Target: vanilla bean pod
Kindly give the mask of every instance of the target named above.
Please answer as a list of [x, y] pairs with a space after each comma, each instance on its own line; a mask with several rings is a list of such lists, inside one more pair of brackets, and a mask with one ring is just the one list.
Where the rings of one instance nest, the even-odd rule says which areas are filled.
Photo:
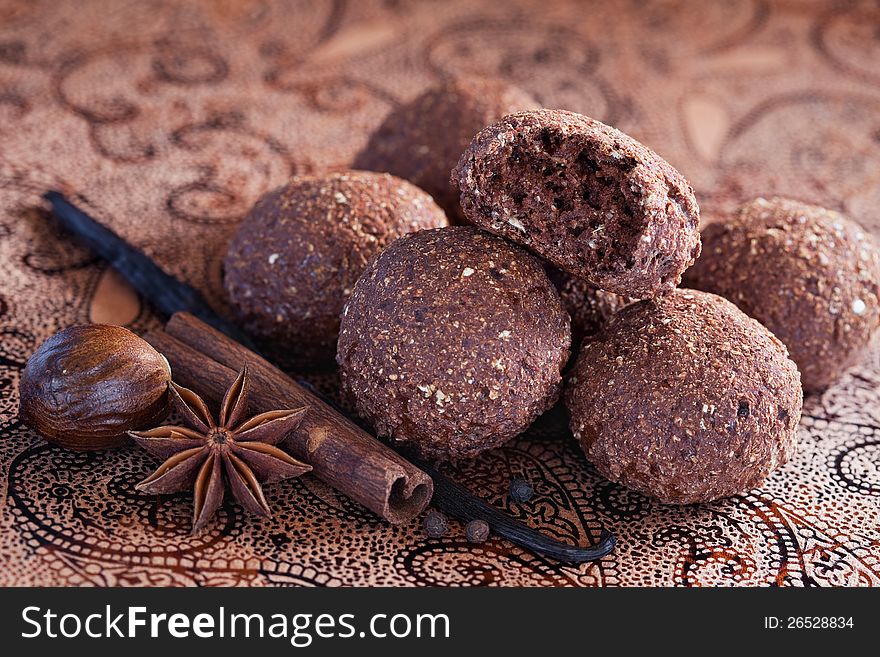
[[582, 547], [565, 543], [545, 535], [513, 518], [507, 514], [468, 492], [465, 488], [440, 473], [428, 464], [407, 453], [407, 458], [427, 473], [434, 480], [434, 504], [447, 513], [463, 521], [482, 520], [486, 522], [494, 533], [532, 551], [563, 562], [580, 563], [599, 559], [609, 554], [616, 544], [616, 538], [603, 527], [596, 543], [588, 547]]
[[207, 302], [197, 290], [167, 273], [148, 256], [87, 214], [58, 191], [48, 191], [42, 197], [51, 204], [53, 213], [60, 224], [70, 232], [82, 243], [108, 263], [163, 315], [170, 317], [176, 312], [187, 311], [248, 347], [253, 348], [252, 340], [234, 324], [215, 313]]

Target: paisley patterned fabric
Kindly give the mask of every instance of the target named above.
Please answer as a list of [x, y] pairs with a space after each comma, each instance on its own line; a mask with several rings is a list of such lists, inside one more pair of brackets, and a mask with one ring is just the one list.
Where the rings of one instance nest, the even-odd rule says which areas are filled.
[[[115, 322], [140, 331], [160, 326], [160, 319], [111, 271], [54, 226], [39, 196], [48, 188], [60, 189], [224, 310], [219, 264], [235, 225], [259, 195], [296, 173], [345, 167], [388, 111], [449, 73], [470, 72], [498, 76], [522, 86], [547, 106], [577, 110], [613, 124], [653, 147], [691, 179], [708, 220], [757, 195], [781, 194], [845, 210], [873, 231], [880, 231], [880, 9], [876, 2], [805, 3], [788, 0], [529, 2], [418, 2], [407, 0], [101, 1], [3, 0], [0, 4], [0, 494], [0, 585], [407, 585], [493, 586], [760, 585], [880, 585], [880, 351], [821, 397], [807, 400], [797, 457], [772, 476], [762, 489], [710, 505], [667, 508], [605, 481], [592, 470], [568, 434], [558, 409], [526, 436], [449, 472], [492, 502], [562, 540], [588, 542], [604, 524], [620, 538], [617, 550], [599, 563], [573, 567], [538, 557], [495, 537], [478, 546], [467, 543], [458, 522], [445, 539], [426, 539], [417, 521], [393, 528], [311, 477], [281, 483], [266, 490], [275, 517], [256, 520], [229, 502], [203, 533], [189, 535], [190, 500], [184, 495], [156, 498], [133, 488], [156, 464], [137, 448], [78, 455], [49, 445], [17, 421], [18, 377], [34, 347], [62, 326], [91, 321]], [[527, 477], [537, 492], [528, 504], [509, 502], [505, 490], [514, 476]], [[333, 395], [335, 379], [329, 374], [316, 382]]]

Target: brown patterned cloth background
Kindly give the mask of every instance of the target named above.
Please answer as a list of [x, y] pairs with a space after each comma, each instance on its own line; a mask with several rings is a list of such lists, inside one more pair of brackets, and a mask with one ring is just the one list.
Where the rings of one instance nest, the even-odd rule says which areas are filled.
[[[205, 532], [189, 536], [190, 499], [185, 495], [156, 499], [133, 488], [156, 464], [137, 448], [78, 455], [48, 445], [16, 420], [20, 369], [36, 345], [62, 326], [91, 321], [122, 323], [140, 332], [160, 322], [113, 272], [54, 228], [39, 197], [48, 187], [60, 188], [179, 277], [197, 286], [222, 310], [221, 259], [235, 225], [259, 195], [295, 173], [346, 166], [387, 112], [447, 74], [465, 71], [499, 76], [530, 90], [545, 106], [569, 108], [609, 122], [651, 146], [692, 180], [707, 219], [757, 195], [782, 194], [843, 209], [875, 232], [880, 229], [880, 5], [874, 2], [624, 0], [620, 2], [417, 2], [405, 0], [108, 1], [0, 0], [0, 500], [0, 584], [95, 585], [783, 585], [880, 585], [880, 351], [819, 399], [807, 400], [797, 457], [770, 478], [765, 487], [731, 500], [695, 507], [663, 507], [597, 477], [567, 434], [552, 423], [454, 472], [456, 476], [509, 512], [565, 540], [587, 542], [605, 525], [619, 536], [619, 548], [602, 562], [573, 567], [537, 557], [496, 538], [481, 546], [468, 544], [458, 523], [444, 540], [425, 539], [418, 522], [393, 528], [310, 477], [273, 486], [267, 492], [274, 519], [254, 520], [229, 502]], [[506, 486], [513, 475], [533, 481], [537, 495], [526, 505], [507, 501]]]

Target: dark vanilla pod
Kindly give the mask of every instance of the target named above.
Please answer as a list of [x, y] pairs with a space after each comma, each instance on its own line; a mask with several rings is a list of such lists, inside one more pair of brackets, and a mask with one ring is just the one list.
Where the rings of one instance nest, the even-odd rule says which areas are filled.
[[167, 273], [148, 256], [87, 214], [58, 191], [50, 190], [42, 196], [51, 204], [52, 211], [57, 221], [83, 244], [109, 263], [126, 281], [149, 301], [159, 313], [168, 316], [181, 311], [187, 311], [247, 346], [253, 346], [250, 338], [231, 322], [216, 314], [198, 291]]
[[466, 522], [477, 519], [485, 521], [493, 533], [514, 543], [551, 558], [568, 563], [581, 563], [597, 560], [609, 554], [616, 544], [616, 540], [612, 534], [603, 528], [593, 544], [588, 547], [574, 546], [562, 542], [538, 532], [468, 492], [465, 488], [441, 474], [431, 466], [411, 456], [433, 479], [435, 488], [434, 503], [447, 513]]

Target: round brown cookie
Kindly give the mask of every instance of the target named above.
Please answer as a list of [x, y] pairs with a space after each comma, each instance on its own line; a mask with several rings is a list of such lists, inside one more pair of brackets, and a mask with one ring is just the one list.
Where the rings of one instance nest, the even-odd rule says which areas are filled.
[[571, 319], [572, 337], [572, 351], [576, 354], [582, 341], [596, 334], [611, 318], [619, 309], [630, 303], [630, 299], [598, 288], [585, 280], [576, 278], [552, 266], [548, 266], [547, 270], [549, 278], [556, 288]]
[[880, 323], [880, 259], [875, 242], [870, 235], [838, 212], [790, 200], [778, 199], [758, 199], [746, 205], [735, 218], [707, 226], [703, 232], [704, 253], [684, 276], [687, 286], [723, 295], [763, 324], [785, 343], [799, 368], [805, 392], [821, 392], [862, 357]]
[[761, 484], [770, 472], [793, 456], [796, 444], [796, 433], [802, 406], [802, 394], [797, 367], [788, 357], [785, 346], [764, 327], [721, 297], [699, 291], [677, 290], [666, 296], [634, 303], [619, 311], [605, 329], [584, 345], [567, 384], [565, 401], [570, 414], [570, 426], [589, 459], [606, 478], [667, 503], [685, 504], [710, 501], [746, 491]]
[[393, 110], [371, 137], [366, 146], [355, 158], [354, 164], [356, 168], [388, 172], [409, 180], [431, 194], [452, 220], [464, 221], [457, 188], [450, 180], [450, 173], [474, 135], [486, 126], [515, 111], [539, 107], [538, 102], [525, 92], [500, 80], [468, 76], [450, 78], [439, 86], [429, 89], [410, 102]]
[[262, 197], [241, 224], [229, 247], [224, 263], [224, 284], [236, 316], [243, 329], [259, 340], [273, 355], [288, 366], [309, 367], [332, 363], [341, 310], [355, 282], [370, 258], [390, 242], [407, 232], [447, 225], [447, 218], [430, 196], [408, 182], [387, 174], [353, 171], [320, 176], [299, 177]]
[[562, 370], [569, 356], [570, 334], [569, 319], [540, 262], [521, 248], [476, 228], [460, 226], [411, 234], [391, 244], [373, 261], [358, 282], [344, 310], [337, 353], [343, 389], [353, 398], [359, 415], [371, 423], [380, 435], [411, 443], [423, 456], [447, 460], [474, 456], [521, 433], [559, 398]]
[[617, 130], [585, 116], [566, 111], [545, 109], [512, 114], [479, 132], [462, 155], [452, 175], [460, 190], [462, 210], [470, 222], [524, 245], [559, 268], [609, 291], [635, 298], [653, 297], [676, 288], [683, 272], [700, 253], [699, 210], [691, 188], [681, 174], [645, 146]]

